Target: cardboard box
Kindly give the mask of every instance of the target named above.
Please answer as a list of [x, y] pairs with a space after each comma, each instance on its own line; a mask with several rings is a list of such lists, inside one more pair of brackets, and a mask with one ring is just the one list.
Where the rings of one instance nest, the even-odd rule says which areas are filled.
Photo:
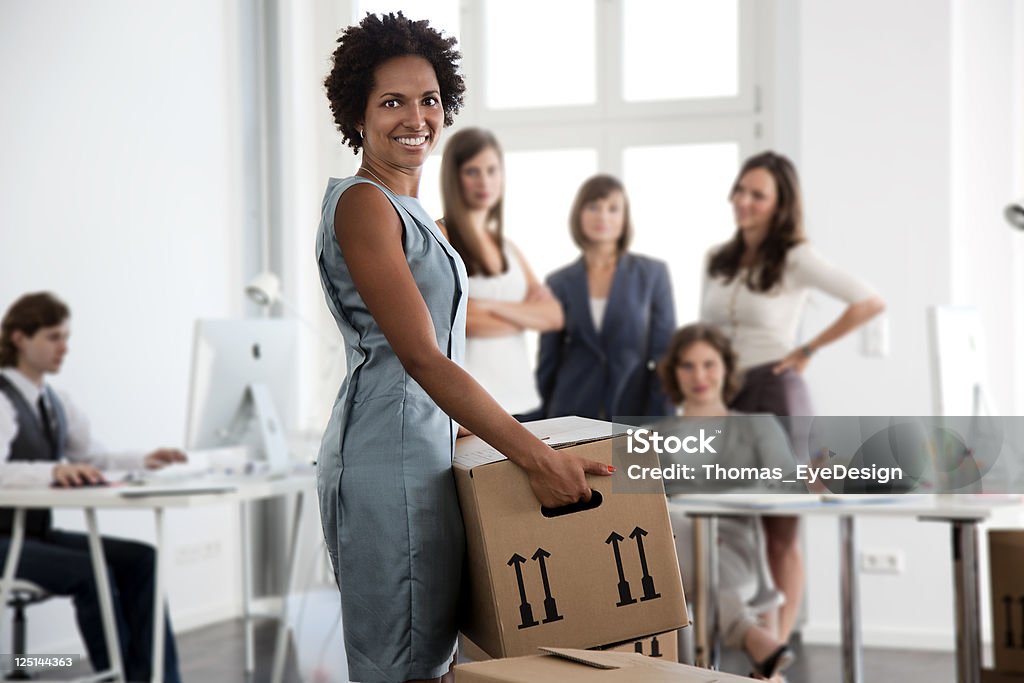
[[605, 651], [614, 652], [635, 653], [654, 658], [659, 658], [671, 662], [679, 662], [678, 649], [678, 631], [672, 631], [641, 639], [609, 648]]
[[1024, 572], [1020, 571], [1024, 564], [1024, 530], [996, 530], [988, 531], [993, 625], [993, 643], [995, 659], [995, 670], [1001, 672], [1024, 672]]
[[[656, 658], [662, 658], [666, 661], [679, 662], [678, 649], [678, 631], [672, 631], [607, 648], [607, 651], [634, 653]], [[463, 634], [460, 634], [459, 643], [459, 656], [475, 662], [485, 661], [494, 659]], [[605, 648], [596, 648], [600, 651]]]
[[550, 655], [539, 655], [459, 665], [454, 668], [456, 683], [748, 683], [754, 679], [689, 666], [631, 653], [610, 652], [549, 648], [543, 648]]
[[[593, 508], [560, 515], [541, 510], [523, 471], [475, 436], [458, 440], [454, 462], [455, 477], [466, 530], [471, 603], [460, 630], [492, 658], [534, 654], [539, 646], [587, 648], [620, 643], [676, 629], [689, 624], [665, 495], [612, 493], [613, 479], [626, 474], [621, 470], [611, 477], [587, 477], [594, 491]], [[555, 448], [611, 465], [614, 439], [610, 423], [574, 417], [533, 422], [524, 425]], [[631, 456], [640, 465], [656, 467], [658, 458], [654, 454]]]
[[459, 657], [467, 659], [473, 662], [487, 661], [493, 658], [483, 650], [464, 634], [460, 633], [458, 640], [458, 649]]

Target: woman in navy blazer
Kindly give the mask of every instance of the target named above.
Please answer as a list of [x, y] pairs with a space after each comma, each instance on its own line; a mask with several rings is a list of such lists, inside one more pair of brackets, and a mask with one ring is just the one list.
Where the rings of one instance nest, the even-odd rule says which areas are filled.
[[658, 416], [672, 414], [672, 406], [662, 391], [655, 370], [675, 328], [674, 302], [666, 263], [627, 251], [633, 232], [625, 189], [619, 180], [609, 175], [597, 175], [587, 180], [578, 191], [570, 214], [570, 232], [582, 252], [581, 258], [550, 275], [546, 282], [563, 307], [565, 323], [562, 330], [541, 334], [536, 376], [543, 418], [573, 415], [610, 420], [615, 416]]

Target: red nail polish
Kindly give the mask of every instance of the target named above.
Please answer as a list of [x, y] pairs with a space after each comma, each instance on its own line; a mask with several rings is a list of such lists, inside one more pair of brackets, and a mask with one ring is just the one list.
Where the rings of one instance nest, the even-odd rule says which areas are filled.
[[617, 469], [613, 466], [609, 465], [607, 468], [609, 472], [614, 473], [616, 470]]

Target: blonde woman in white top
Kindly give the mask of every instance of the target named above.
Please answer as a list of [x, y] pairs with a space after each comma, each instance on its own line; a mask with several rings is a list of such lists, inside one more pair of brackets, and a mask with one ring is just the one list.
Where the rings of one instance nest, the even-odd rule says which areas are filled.
[[[722, 329], [730, 338], [744, 372], [743, 385], [728, 407], [746, 413], [769, 413], [781, 416], [813, 414], [807, 387], [801, 375], [816, 351], [853, 331], [884, 310], [884, 301], [867, 285], [826, 262], [807, 241], [803, 230], [802, 201], [797, 173], [790, 159], [770, 151], [749, 158], [741, 169], [730, 193], [737, 229], [732, 239], [710, 251], [704, 275], [701, 319]], [[769, 558], [774, 580], [787, 598], [779, 614], [780, 635], [787, 640], [797, 619], [804, 586], [804, 572], [796, 517], [765, 518]], [[818, 289], [847, 303], [845, 311], [825, 329], [799, 344], [796, 331], [811, 289]], [[800, 437], [793, 433], [794, 447], [799, 447]]]
[[504, 235], [503, 217], [504, 169], [501, 148], [492, 133], [478, 128], [466, 128], [454, 134], [445, 147], [441, 175], [444, 216], [438, 223], [465, 263], [469, 279], [465, 368], [497, 401], [505, 410], [513, 414], [526, 415], [540, 407], [540, 400], [535, 387], [531, 362], [528, 355], [525, 335], [527, 330], [542, 332], [560, 329], [563, 323], [562, 307], [546, 286], [537, 279], [522, 254]]

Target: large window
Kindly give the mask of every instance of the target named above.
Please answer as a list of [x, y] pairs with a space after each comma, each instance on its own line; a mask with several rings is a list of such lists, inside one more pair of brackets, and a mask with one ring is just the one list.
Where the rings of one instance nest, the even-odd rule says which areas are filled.
[[732, 233], [731, 210], [725, 198], [736, 171], [740, 151], [738, 141], [665, 145], [632, 146], [625, 149], [623, 177], [632, 201], [632, 216], [636, 229], [635, 250], [665, 259], [670, 265], [675, 289], [675, 303], [680, 323], [692, 321], [698, 317], [700, 285], [705, 254], [708, 248], [727, 239]]
[[[623, 178], [630, 196], [636, 231], [635, 250], [668, 261], [672, 273], [679, 323], [695, 320], [698, 314], [702, 262], [709, 247], [728, 238], [734, 229], [726, 196], [742, 158], [769, 145], [763, 133], [771, 129], [761, 106], [767, 60], [766, 31], [755, 0], [520, 0], [423, 0], [413, 3], [357, 2], [356, 15], [405, 7], [408, 16], [427, 19], [459, 39], [467, 81], [466, 106], [456, 126], [478, 125], [495, 131], [506, 151], [506, 234], [520, 246], [540, 278], [579, 256], [568, 232], [568, 211], [577, 188], [591, 173], [604, 172]], [[420, 194], [427, 211], [440, 216], [441, 206], [438, 185], [440, 148], [424, 172]]]
[[736, 0], [630, 0], [622, 5], [623, 80], [622, 93], [625, 101], [636, 102], [737, 97], [740, 93], [739, 64], [739, 7]]
[[524, 109], [595, 104], [597, 95], [596, 3], [592, 0], [516, 0], [488, 0], [482, 4], [481, 20], [485, 57], [482, 62], [484, 100], [487, 108], [494, 110]]

